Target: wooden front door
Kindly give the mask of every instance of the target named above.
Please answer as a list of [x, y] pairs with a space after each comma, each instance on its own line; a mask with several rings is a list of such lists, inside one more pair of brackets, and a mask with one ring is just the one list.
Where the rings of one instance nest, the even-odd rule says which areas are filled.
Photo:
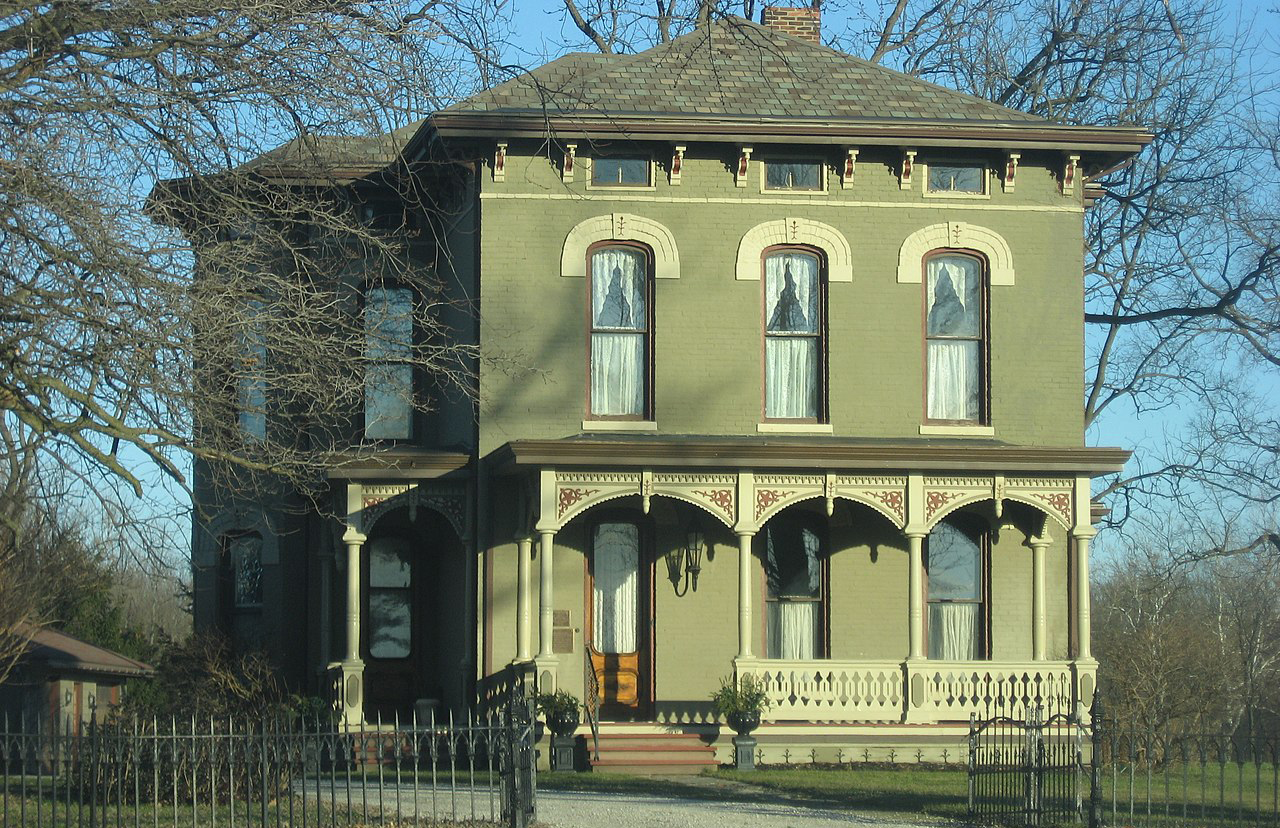
[[589, 617], [591, 621], [588, 649], [600, 690], [601, 718], [617, 720], [646, 719], [650, 714], [652, 675], [651, 605], [652, 601], [651, 562], [645, 552], [645, 538], [640, 523], [629, 520], [606, 520], [595, 525], [591, 532]]

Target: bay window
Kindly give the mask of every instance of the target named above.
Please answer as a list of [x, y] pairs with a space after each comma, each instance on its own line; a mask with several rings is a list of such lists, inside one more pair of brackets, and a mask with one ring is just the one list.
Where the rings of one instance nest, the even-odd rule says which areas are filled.
[[652, 419], [649, 374], [652, 346], [651, 323], [652, 317], [650, 267], [647, 252], [633, 246], [610, 244], [590, 250], [591, 326], [590, 330], [589, 407], [592, 418], [636, 419]]
[[824, 415], [823, 400], [825, 305], [821, 260], [814, 252], [797, 248], [776, 248], [766, 251], [764, 262], [764, 415], [769, 420], [820, 421]]
[[986, 356], [985, 283], [983, 262], [974, 255], [947, 252], [931, 255], [925, 261], [926, 345], [926, 420], [978, 424], [985, 421], [985, 372]]

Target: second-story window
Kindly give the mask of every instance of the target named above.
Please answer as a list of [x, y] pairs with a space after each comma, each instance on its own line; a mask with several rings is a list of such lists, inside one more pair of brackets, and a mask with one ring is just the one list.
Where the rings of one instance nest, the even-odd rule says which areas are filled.
[[784, 190], [823, 191], [823, 178], [824, 164], [813, 161], [766, 161], [765, 166], [765, 190]]
[[651, 165], [649, 159], [638, 157], [595, 157], [591, 164], [591, 182], [593, 186], [646, 187], [651, 184], [650, 175]]
[[984, 270], [982, 261], [972, 254], [940, 253], [926, 259], [926, 419], [936, 421], [967, 423], [982, 423], [985, 418], [985, 365]]
[[267, 419], [266, 415], [267, 397], [267, 384], [265, 375], [267, 351], [263, 329], [264, 319], [264, 302], [257, 297], [247, 302], [246, 328], [241, 338], [241, 365], [237, 375], [237, 417], [242, 432], [248, 437], [260, 440], [266, 437]]
[[364, 313], [366, 370], [365, 375], [365, 436], [370, 439], [408, 439], [411, 435], [413, 406], [413, 369], [411, 360], [413, 341], [413, 294], [409, 289], [400, 287], [377, 287], [368, 290]]
[[818, 421], [823, 417], [823, 334], [825, 327], [821, 261], [816, 254], [803, 249], [784, 248], [767, 251], [764, 260], [764, 310], [765, 332], [764, 355], [764, 406], [766, 419]]
[[652, 340], [651, 333], [651, 287], [648, 256], [643, 250], [631, 246], [608, 244], [593, 249], [589, 254], [591, 275], [590, 384], [590, 413], [592, 417], [631, 419], [651, 419], [649, 371]]

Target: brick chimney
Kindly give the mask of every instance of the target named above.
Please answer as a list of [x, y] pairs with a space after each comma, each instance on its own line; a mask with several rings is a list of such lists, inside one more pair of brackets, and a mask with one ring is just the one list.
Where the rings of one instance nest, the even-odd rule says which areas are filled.
[[821, 46], [821, 23], [820, 10], [815, 3], [814, 7], [800, 7], [802, 8], [766, 6], [762, 9], [761, 18], [762, 24], [777, 31], [806, 40]]

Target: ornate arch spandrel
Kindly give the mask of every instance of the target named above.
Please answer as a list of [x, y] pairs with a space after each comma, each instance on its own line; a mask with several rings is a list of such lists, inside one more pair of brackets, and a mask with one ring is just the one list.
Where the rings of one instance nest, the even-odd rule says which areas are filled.
[[885, 517], [899, 530], [905, 527], [907, 519], [906, 509], [907, 481], [906, 476], [883, 476], [837, 475], [833, 481], [832, 495], [870, 508]]
[[1004, 497], [1027, 505], [1054, 519], [1067, 532], [1072, 531], [1075, 500], [1074, 481], [1068, 479], [1050, 478], [1008, 478], [1005, 482]]
[[994, 477], [956, 477], [925, 477], [923, 483], [923, 514], [925, 529], [930, 530], [948, 515], [964, 506], [983, 501], [994, 500]]
[[1013, 257], [1007, 241], [999, 234], [988, 228], [962, 222], [954, 221], [930, 225], [914, 232], [905, 239], [900, 249], [897, 276], [897, 283], [921, 283], [923, 278], [922, 262], [929, 252], [941, 248], [968, 249], [977, 251], [986, 257], [989, 269], [988, 279], [990, 285], [1013, 286], [1015, 277]]
[[732, 529], [735, 524], [738, 510], [737, 495], [737, 476], [728, 474], [669, 473], [653, 473], [648, 494], [678, 499], [703, 510]]
[[630, 495], [639, 495], [641, 491], [641, 472], [557, 472], [555, 476], [555, 489], [553, 502], [555, 507], [554, 524], [557, 531], [578, 515], [603, 502]]
[[656, 221], [642, 216], [626, 213], [611, 213], [586, 219], [573, 227], [567, 234], [562, 248], [561, 277], [586, 278], [587, 250], [593, 243], [609, 241], [633, 241], [646, 245], [653, 253], [654, 279], [679, 279], [680, 269], [679, 255], [674, 236], [668, 228]]
[[736, 266], [736, 280], [757, 281], [761, 278], [761, 258], [766, 248], [779, 245], [805, 245], [821, 249], [826, 256], [827, 282], [853, 282], [852, 252], [848, 241], [840, 231], [830, 225], [804, 218], [788, 217], [788, 218], [760, 223], [746, 232], [739, 243]]
[[823, 498], [826, 494], [826, 479], [824, 475], [787, 475], [757, 474], [754, 479], [754, 484], [750, 506], [751, 522], [758, 530], [772, 517], [784, 509], [801, 501], [817, 498]]
[[460, 483], [398, 483], [394, 484], [367, 484], [362, 487], [361, 500], [360, 527], [365, 535], [370, 534], [378, 520], [397, 508], [407, 508], [412, 518], [417, 508], [427, 508], [440, 514], [448, 521], [460, 539], [468, 538], [468, 496], [466, 486]]

